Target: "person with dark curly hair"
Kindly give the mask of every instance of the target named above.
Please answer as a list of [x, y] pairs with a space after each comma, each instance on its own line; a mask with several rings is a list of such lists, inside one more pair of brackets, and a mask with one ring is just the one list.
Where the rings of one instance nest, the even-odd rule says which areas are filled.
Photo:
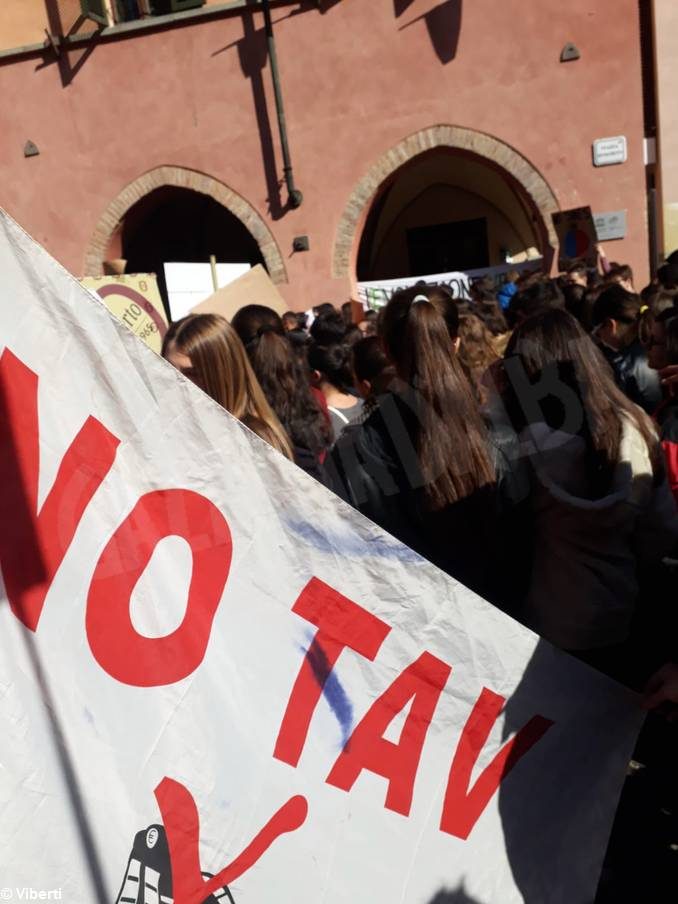
[[307, 372], [294, 348], [286, 336], [280, 316], [270, 308], [259, 305], [249, 305], [240, 309], [233, 318], [232, 326], [241, 339], [264, 393], [291, 440], [295, 462], [314, 477], [321, 478], [321, 465], [332, 442], [331, 424], [318, 399], [310, 387]]

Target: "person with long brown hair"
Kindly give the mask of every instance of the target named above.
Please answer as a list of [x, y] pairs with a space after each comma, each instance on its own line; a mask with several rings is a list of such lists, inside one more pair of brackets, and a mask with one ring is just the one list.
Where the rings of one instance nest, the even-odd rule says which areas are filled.
[[321, 466], [332, 440], [332, 432], [329, 417], [309, 385], [308, 369], [301, 364], [298, 355], [285, 334], [280, 316], [269, 307], [253, 304], [241, 308], [233, 317], [232, 326], [242, 341], [265, 396], [290, 438], [296, 463], [311, 475], [322, 479]]
[[172, 324], [163, 339], [162, 356], [166, 359], [226, 410], [288, 458], [293, 458], [288, 437], [265, 397], [250, 364], [241, 341], [231, 326], [224, 318], [214, 314], [192, 314]]
[[332, 453], [330, 482], [336, 492], [407, 545], [480, 594], [508, 610], [515, 606], [520, 576], [512, 574], [510, 561], [504, 555], [510, 544], [500, 540], [505, 531], [499, 504], [504, 493], [514, 489], [505, 458], [487, 429], [470, 385], [457, 356], [459, 316], [457, 305], [446, 288], [417, 287], [397, 292], [380, 314], [379, 335], [397, 376], [360, 429], [351, 430], [352, 447], [342, 441]]
[[459, 359], [480, 404], [487, 404], [489, 391], [487, 380], [488, 371], [500, 358], [494, 344], [494, 337], [481, 318], [474, 314], [463, 311], [460, 315], [459, 322]]
[[503, 395], [506, 409], [532, 467], [531, 534], [534, 539], [534, 555], [524, 617], [527, 624], [548, 640], [621, 678], [628, 678], [627, 666], [637, 664], [626, 648], [639, 595], [638, 569], [646, 563], [655, 567], [678, 540], [678, 513], [667, 484], [660, 445], [649, 417], [618, 388], [601, 352], [571, 314], [561, 310], [549, 310], [526, 320], [513, 333], [504, 364], [506, 382]]

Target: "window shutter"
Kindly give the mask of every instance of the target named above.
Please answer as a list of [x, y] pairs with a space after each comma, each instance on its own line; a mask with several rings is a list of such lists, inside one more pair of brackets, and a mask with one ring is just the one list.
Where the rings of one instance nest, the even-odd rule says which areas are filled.
[[205, 4], [205, 0], [152, 0], [153, 12], [158, 15], [174, 12], [179, 12], [190, 9], [201, 7]]
[[172, 7], [173, 11], [180, 11], [188, 9], [200, 7], [204, 5], [204, 0], [172, 0]]
[[109, 21], [106, 0], [80, 0], [82, 14], [87, 18], [91, 19], [105, 26], [110, 25]]

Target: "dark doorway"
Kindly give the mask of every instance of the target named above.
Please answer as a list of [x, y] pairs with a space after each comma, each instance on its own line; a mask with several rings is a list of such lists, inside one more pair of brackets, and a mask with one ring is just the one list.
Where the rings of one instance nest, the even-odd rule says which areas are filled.
[[465, 271], [489, 267], [490, 263], [489, 256], [487, 219], [482, 218], [429, 226], [418, 227], [407, 230], [407, 241], [410, 263], [410, 273], [413, 277], [455, 271]]
[[207, 262], [213, 254], [219, 263], [245, 263], [265, 265], [258, 243], [237, 217], [210, 197], [191, 190], [167, 186], [155, 190], [143, 198], [128, 211], [122, 224], [122, 255], [127, 261], [127, 273], [156, 273], [161, 294], [167, 311], [168, 305], [163, 265], [167, 262]]

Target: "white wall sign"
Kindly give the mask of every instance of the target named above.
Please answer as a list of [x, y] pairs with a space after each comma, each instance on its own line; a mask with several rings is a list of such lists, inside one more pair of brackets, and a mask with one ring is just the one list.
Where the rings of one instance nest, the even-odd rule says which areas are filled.
[[594, 222], [598, 239], [600, 242], [626, 238], [627, 228], [626, 210], [606, 212], [607, 213], [594, 214]]
[[623, 163], [627, 161], [627, 140], [625, 136], [617, 136], [598, 139], [593, 142], [593, 161], [595, 166], [605, 166]]
[[[213, 283], [211, 265], [207, 263], [187, 263], [169, 262], [164, 264], [164, 269], [171, 317], [174, 322], [190, 313], [194, 308], [212, 295], [215, 291]], [[216, 263], [218, 288], [225, 287], [249, 271], [251, 267], [249, 263], [237, 264]]]

